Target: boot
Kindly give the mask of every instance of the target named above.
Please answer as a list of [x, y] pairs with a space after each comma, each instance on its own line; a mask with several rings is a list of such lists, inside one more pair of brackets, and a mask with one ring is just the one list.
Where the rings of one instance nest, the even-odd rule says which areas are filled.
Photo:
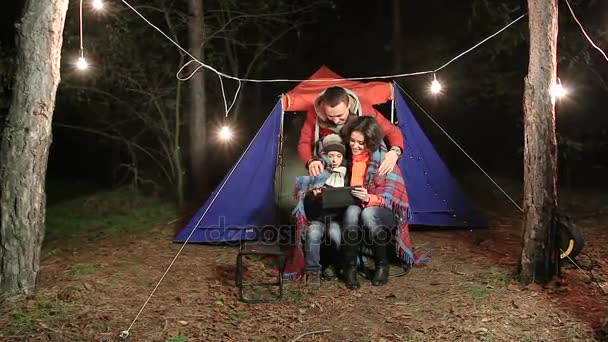
[[322, 280], [330, 281], [335, 279], [337, 275], [336, 271], [333, 265], [331, 265], [324, 269], [321, 275]]
[[320, 287], [320, 272], [318, 271], [307, 271], [306, 274], [306, 280], [309, 286], [314, 290], [318, 290]]
[[356, 289], [361, 288], [357, 278], [357, 272], [358, 274], [357, 265], [357, 256], [358, 246], [345, 246], [342, 250], [344, 259], [343, 274], [346, 287], [350, 289]]
[[360, 288], [360, 285], [357, 278], [357, 273], [358, 273], [356, 265], [347, 265], [346, 267], [345, 265], [343, 276], [344, 274], [344, 280], [346, 287], [352, 290]]
[[384, 241], [378, 241], [374, 243], [373, 249], [375, 262], [375, 272], [372, 281], [372, 285], [377, 286], [383, 285], [387, 283], [389, 275], [389, 270], [387, 252], [387, 243]]
[[389, 266], [387, 265], [376, 265], [375, 268], [375, 272], [372, 281], [372, 285], [377, 286], [384, 285], [388, 282], [389, 272]]

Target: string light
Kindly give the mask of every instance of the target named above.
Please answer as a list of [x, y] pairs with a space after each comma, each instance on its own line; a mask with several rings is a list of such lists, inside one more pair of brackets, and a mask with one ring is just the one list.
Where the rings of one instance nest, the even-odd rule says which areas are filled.
[[77, 69], [83, 71], [87, 69], [88, 69], [88, 63], [84, 57], [85, 56], [80, 56], [77, 60], [76, 64], [75, 64]]
[[551, 88], [551, 95], [552, 101], [554, 104], [556, 100], [565, 97], [568, 93], [566, 89], [562, 84], [559, 78], [557, 78], [557, 83], [554, 84]]
[[83, 28], [83, 0], [80, 0], [79, 17], [79, 40], [80, 46], [79, 53], [80, 55], [76, 62], [76, 68], [79, 70], [83, 71], [87, 69], [88, 69], [88, 63], [84, 57]]
[[[199, 65], [196, 69], [205, 68], [215, 73], [219, 76], [236, 81], [246, 82], [261, 83], [290, 82], [320, 82], [337, 81], [352, 80], [357, 81], [361, 80], [388, 79], [423, 75], [437, 72], [496, 36], [525, 17], [527, 13], [521, 15], [496, 32], [476, 44], [453, 58], [449, 61], [441, 66], [433, 70], [422, 71], [407, 73], [387, 75], [341, 78], [304, 79], [259, 79], [241, 78], [223, 73], [216, 69], [212, 66], [204, 63], [191, 54], [188, 50], [184, 48], [173, 39], [166, 33], [154, 24], [126, 0], [121, 0], [126, 6], [136, 14], [151, 27], [157, 31], [173, 44], [186, 55], [192, 59], [185, 64], [196, 63]], [[179, 75], [181, 71], [185, 66], [184, 64], [178, 72], [178, 79], [183, 79]]]
[[104, 2], [101, 0], [93, 0], [92, 3], [92, 7], [96, 10], [102, 10], [104, 7]]
[[225, 125], [223, 126], [222, 126], [218, 132], [218, 138], [222, 141], [226, 141], [224, 142], [231, 140], [233, 136], [233, 133], [230, 127]]
[[442, 88], [441, 84], [439, 82], [436, 78], [436, 76], [437, 75], [433, 74], [433, 80], [431, 83], [430, 87], [430, 91], [434, 94], [438, 94], [441, 92]]

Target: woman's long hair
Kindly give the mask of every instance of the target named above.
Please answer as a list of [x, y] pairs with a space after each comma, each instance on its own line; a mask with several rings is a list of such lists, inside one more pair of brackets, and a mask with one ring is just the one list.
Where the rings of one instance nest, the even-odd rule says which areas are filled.
[[380, 148], [384, 137], [383, 132], [376, 119], [371, 116], [359, 116], [348, 121], [341, 130], [342, 135], [345, 142], [349, 143], [351, 134], [354, 131], [358, 131], [362, 133], [364, 137], [364, 141], [366, 148], [373, 152]]

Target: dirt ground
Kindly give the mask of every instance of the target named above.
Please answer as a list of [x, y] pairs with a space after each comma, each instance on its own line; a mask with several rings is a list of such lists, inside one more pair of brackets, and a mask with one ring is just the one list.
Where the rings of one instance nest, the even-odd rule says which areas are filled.
[[[246, 304], [239, 302], [234, 280], [235, 247], [187, 245], [154, 296], [129, 330], [129, 341], [204, 341], [208, 340], [313, 341], [329, 340], [350, 341], [545, 341], [602, 339], [597, 330], [608, 313], [608, 297], [600, 290], [608, 278], [607, 249], [608, 236], [602, 238], [603, 222], [608, 222], [608, 217], [604, 214], [581, 219], [577, 223], [582, 227], [587, 238], [586, 256], [578, 259], [584, 268], [595, 262], [593, 270], [597, 283], [590, 281], [588, 274], [575, 268], [564, 267], [562, 280], [547, 288], [532, 286], [522, 288], [511, 275], [519, 252], [519, 221], [515, 219], [497, 219], [493, 228], [477, 231], [413, 231], [414, 242], [424, 250], [432, 250], [432, 262], [401, 278], [392, 278], [387, 286], [375, 287], [363, 280], [361, 290], [351, 291], [338, 282], [323, 282], [320, 290], [313, 295], [303, 281], [287, 281], [284, 300], [272, 303]], [[42, 262], [40, 286], [36, 293], [17, 302], [5, 302], [0, 305], [0, 341], [117, 341], [121, 331], [128, 329], [139, 310], [180, 247], [171, 242], [172, 229], [166, 227], [135, 236], [87, 242], [79, 247], [47, 250]]]

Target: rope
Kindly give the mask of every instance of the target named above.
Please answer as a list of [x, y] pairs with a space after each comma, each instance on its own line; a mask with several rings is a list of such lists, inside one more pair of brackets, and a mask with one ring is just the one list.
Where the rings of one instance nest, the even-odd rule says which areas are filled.
[[[590, 273], [588, 274], [586, 273], [584, 269], [579, 266], [569, 255], [566, 255], [566, 258], [572, 263], [580, 270], [587, 274], [590, 280], [596, 284], [600, 289], [604, 295], [608, 295], [604, 289], [599, 283], [593, 274], [592, 269], [586, 270]], [[593, 260], [589, 255], [585, 254], [590, 260]], [[561, 248], [560, 251], [561, 253], [565, 253], [564, 252]]]
[[583, 26], [578, 19], [575, 14], [568, 0], [564, 0], [567, 5], [572, 16], [575, 21], [579, 26], [582, 32], [585, 37], [593, 47], [601, 53], [604, 58], [608, 61], [608, 57], [604, 51], [599, 47], [595, 44], [586, 32]]
[[[502, 32], [520, 20], [528, 14], [526, 12], [497, 31], [458, 55], [439, 67], [433, 70], [422, 71], [389, 75], [370, 76], [362, 77], [345, 78], [335, 79], [289, 79], [285, 78], [273, 79], [261, 79], [241, 78], [226, 74], [209, 65], [204, 63], [195, 57], [159, 28], [155, 25], [136, 9], [125, 0], [120, 0], [149, 25], [156, 30], [185, 54], [193, 59], [185, 64], [195, 62], [199, 64], [197, 68], [185, 78], [177, 78], [181, 80], [186, 80], [202, 67], [212, 71], [222, 77], [237, 81], [259, 83], [282, 82], [323, 82], [332, 81], [355, 80], [387, 79], [392, 78], [397, 78], [413, 76], [436, 73], [446, 67], [453, 62]], [[178, 70], [178, 76], [185, 66], [185, 65]]]
[[[182, 245], [169, 265], [136, 315], [129, 326], [126, 330], [121, 331], [120, 337], [124, 339], [129, 336], [129, 332], [143, 311], [173, 265], [193, 235], [219, 195], [246, 154], [261, 131], [261, 128], [253, 138], [232, 169], [227, 176], [224, 181], [216, 192], [210, 203], [207, 207]], [[263, 126], [270, 120], [271, 116], [270, 114], [262, 125]]]
[[83, 0], [80, 0], [79, 13], [79, 39], [80, 49], [79, 53], [81, 58], [85, 57], [84, 56], [83, 39]]
[[494, 180], [473, 158], [469, 155], [459, 143], [455, 141], [447, 131], [435, 120], [431, 117], [429, 113], [404, 90], [399, 84], [395, 82], [395, 83], [418, 108], [439, 128], [448, 138], [454, 145], [458, 147], [465, 156], [486, 176], [522, 213], [524, 209]]

